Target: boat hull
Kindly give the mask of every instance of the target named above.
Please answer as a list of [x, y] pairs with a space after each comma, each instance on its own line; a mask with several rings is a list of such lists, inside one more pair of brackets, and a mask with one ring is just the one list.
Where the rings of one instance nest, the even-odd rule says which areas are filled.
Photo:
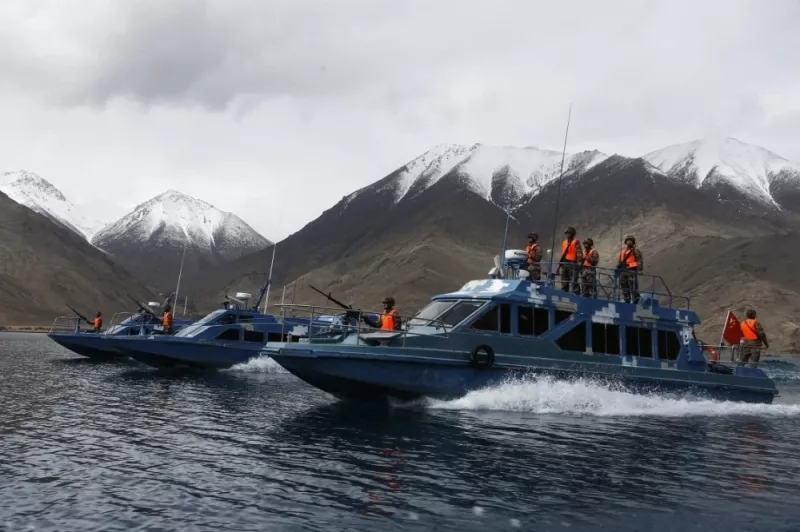
[[514, 378], [547, 376], [562, 380], [584, 379], [611, 386], [622, 391], [641, 394], [663, 394], [752, 403], [772, 403], [777, 391], [766, 378], [763, 387], [722, 382], [715, 380], [700, 382], [690, 379], [691, 375], [667, 375], [661, 376], [632, 371], [624, 367], [598, 367], [587, 369], [557, 367], [544, 360], [532, 359], [528, 366], [515, 366], [497, 364], [489, 368], [476, 368], [463, 362], [415, 360], [411, 357], [359, 357], [349, 354], [345, 356], [335, 353], [323, 354], [287, 349], [267, 350], [270, 356], [287, 370], [306, 382], [343, 400], [372, 401], [385, 401], [389, 398], [408, 401], [424, 397], [450, 399], [461, 397], [472, 391], [505, 383]]
[[118, 360], [126, 357], [113, 344], [110, 338], [100, 334], [84, 333], [52, 333], [47, 336], [55, 342], [65, 348], [81, 356], [96, 360]]
[[187, 368], [194, 369], [227, 369], [237, 364], [245, 362], [260, 355], [261, 344], [246, 345], [241, 342], [237, 345], [231, 342], [217, 341], [193, 341], [172, 337], [167, 338], [141, 338], [117, 340], [114, 345], [123, 354], [151, 367], [162, 369]]

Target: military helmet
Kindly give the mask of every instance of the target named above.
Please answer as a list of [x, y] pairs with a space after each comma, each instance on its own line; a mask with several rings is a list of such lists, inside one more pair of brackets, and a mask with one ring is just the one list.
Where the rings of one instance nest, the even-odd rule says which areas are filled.
[[753, 309], [747, 309], [746, 312], [746, 318], [751, 319], [755, 319], [756, 317], [756, 311]]
[[528, 234], [528, 238], [531, 239], [537, 240], [538, 238], [538, 234], [532, 232]]
[[573, 236], [577, 235], [576, 234], [576, 231], [574, 227], [570, 226], [568, 226], [565, 231], [565, 234], [570, 234]]
[[394, 306], [395, 302], [394, 298], [390, 296], [386, 296], [382, 301], [383, 304], [387, 304], [391, 306]]
[[586, 238], [584, 241], [584, 245], [594, 246], [594, 243], [592, 238]]
[[624, 241], [626, 244], [628, 240], [631, 240], [634, 245], [636, 244], [636, 241], [634, 236], [632, 235], [627, 235], [624, 240]]

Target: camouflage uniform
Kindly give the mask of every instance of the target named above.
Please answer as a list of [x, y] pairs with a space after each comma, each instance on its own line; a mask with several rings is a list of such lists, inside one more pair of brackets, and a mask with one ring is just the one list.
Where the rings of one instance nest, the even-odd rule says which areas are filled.
[[581, 294], [585, 297], [596, 297], [597, 293], [596, 278], [596, 267], [599, 261], [599, 253], [594, 248], [585, 250], [584, 255], [583, 264], [580, 277], [581, 281]]
[[542, 250], [538, 243], [528, 244], [526, 251], [528, 254], [528, 261], [527, 270], [530, 275], [529, 279], [532, 281], [540, 280], [541, 276], [541, 270]]
[[575, 262], [564, 260], [561, 265], [561, 288], [563, 291], [571, 291], [576, 294], [580, 294], [579, 274], [581, 265], [583, 258], [583, 252], [580, 240], [574, 239], [576, 243], [576, 258]]
[[[741, 349], [741, 361], [738, 365], [743, 366], [749, 363], [751, 368], [757, 368], [760, 362], [762, 343], [768, 347], [768, 342], [763, 328], [758, 320], [755, 320], [754, 330], [759, 339], [753, 340], [742, 340]], [[749, 326], [744, 322], [742, 322], [742, 328]]]
[[643, 259], [641, 251], [635, 247], [635, 239], [634, 242], [634, 247], [629, 250], [626, 246], [621, 252], [620, 262], [622, 262], [622, 258], [628, 256], [628, 252], [631, 252], [636, 261], [637, 265], [633, 270], [622, 265], [618, 267], [621, 271], [620, 276], [620, 286], [622, 290], [623, 299], [626, 303], [630, 303], [633, 295], [633, 303], [638, 303], [639, 299], [638, 284], [638, 274], [642, 272], [643, 268]]

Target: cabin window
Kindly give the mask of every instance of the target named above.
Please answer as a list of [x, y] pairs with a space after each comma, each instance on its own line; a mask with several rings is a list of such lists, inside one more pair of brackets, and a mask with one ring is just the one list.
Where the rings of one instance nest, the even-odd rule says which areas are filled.
[[569, 311], [557, 310], [555, 312], [555, 324], [557, 325], [569, 318], [573, 315], [573, 312]]
[[448, 326], [455, 326], [474, 312], [479, 308], [484, 305], [484, 301], [461, 301], [440, 317], [438, 321], [428, 324], [435, 326], [440, 324], [440, 322]]
[[617, 325], [598, 323], [592, 323], [592, 349], [593, 353], [607, 354], [612, 355], [620, 355], [620, 327]]
[[247, 323], [252, 322], [253, 318], [252, 315], [241, 315], [238, 317], [238, 321], [242, 323]]
[[677, 334], [672, 331], [658, 330], [658, 350], [660, 359], [672, 360], [676, 360], [680, 351], [681, 347]]
[[650, 358], [653, 356], [652, 349], [651, 329], [645, 328], [628, 326], [626, 329], [626, 354]]
[[504, 303], [500, 305], [500, 332], [504, 334], [511, 334], [511, 304]]
[[244, 341], [251, 342], [264, 343], [264, 333], [259, 331], [244, 330]]
[[586, 329], [585, 322], [580, 322], [580, 323], [561, 336], [556, 342], [559, 347], [563, 350], [585, 352], [586, 350]]
[[529, 335], [538, 336], [546, 332], [549, 328], [549, 310], [527, 306], [518, 306], [518, 334], [523, 335]]
[[482, 315], [474, 321], [470, 327], [472, 330], [501, 332], [509, 335], [511, 331], [510, 323], [511, 319], [511, 305], [507, 303], [497, 305], [493, 305], [490, 310]]
[[216, 339], [224, 340], [239, 341], [239, 328], [229, 328], [224, 331], [217, 336]]
[[231, 324], [235, 322], [236, 320], [236, 316], [232, 314], [227, 314], [223, 316], [215, 323], [220, 324]]

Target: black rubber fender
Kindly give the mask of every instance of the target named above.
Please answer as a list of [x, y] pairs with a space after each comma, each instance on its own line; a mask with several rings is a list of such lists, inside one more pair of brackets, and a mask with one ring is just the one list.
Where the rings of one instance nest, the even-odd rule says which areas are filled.
[[[470, 356], [470, 365], [477, 368], [489, 368], [493, 366], [495, 358], [495, 354], [491, 346], [485, 344], [481, 344], [472, 349]], [[485, 361], [482, 361], [481, 357], [479, 356], [482, 352], [485, 353]]]

